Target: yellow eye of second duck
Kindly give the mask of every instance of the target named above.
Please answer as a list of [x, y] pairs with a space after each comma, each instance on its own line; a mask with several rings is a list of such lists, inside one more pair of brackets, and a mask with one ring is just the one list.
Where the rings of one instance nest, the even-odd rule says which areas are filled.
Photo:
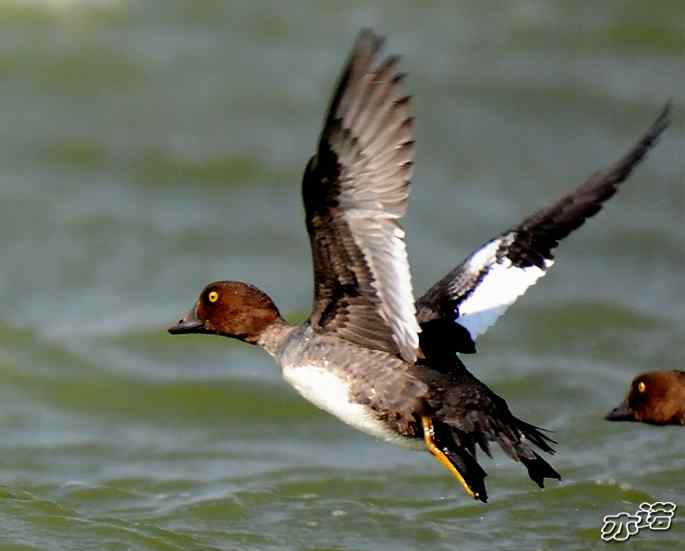
[[208, 299], [211, 303], [215, 303], [218, 300], [219, 296], [217, 292], [215, 291], [211, 291], [208, 295]]
[[646, 389], [646, 385], [644, 382], [640, 382], [638, 385], [638, 390], [640, 393], [644, 393]]

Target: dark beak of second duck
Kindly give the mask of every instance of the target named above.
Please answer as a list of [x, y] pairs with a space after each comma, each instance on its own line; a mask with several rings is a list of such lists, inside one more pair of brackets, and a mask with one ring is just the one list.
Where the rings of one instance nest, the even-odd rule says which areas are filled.
[[634, 421], [635, 419], [633, 412], [630, 408], [625, 401], [618, 406], [611, 410], [605, 417], [606, 420], [613, 421]]
[[186, 314], [186, 315], [175, 324], [169, 327], [168, 330], [170, 334], [179, 334], [204, 333], [204, 323], [198, 319], [195, 306]]

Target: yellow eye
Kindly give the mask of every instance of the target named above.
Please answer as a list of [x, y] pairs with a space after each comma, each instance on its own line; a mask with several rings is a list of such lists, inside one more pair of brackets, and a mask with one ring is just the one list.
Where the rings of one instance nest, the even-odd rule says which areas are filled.
[[644, 393], [646, 389], [646, 385], [645, 383], [641, 381], [638, 385], [638, 390], [640, 393]]
[[208, 298], [209, 302], [213, 303], [217, 302], [217, 301], [219, 297], [218, 293], [216, 291], [212, 291], [208, 294]]

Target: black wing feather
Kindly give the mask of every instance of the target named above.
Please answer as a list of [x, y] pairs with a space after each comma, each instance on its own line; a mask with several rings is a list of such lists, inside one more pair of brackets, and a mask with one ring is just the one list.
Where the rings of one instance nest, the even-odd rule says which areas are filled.
[[[442, 344], [452, 352], [474, 353], [476, 337], [487, 329], [519, 296], [552, 266], [554, 259], [554, 250], [562, 240], [600, 210], [604, 202], [613, 196], [635, 168], [646, 156], [670, 122], [671, 105], [669, 101], [652, 125], [632, 148], [618, 161], [606, 169], [594, 173], [577, 189], [528, 217], [524, 221], [485, 244], [431, 287], [417, 302], [417, 315], [422, 329], [421, 348], [432, 349], [439, 333]], [[502, 304], [497, 308], [479, 310], [479, 304], [488, 302], [484, 295], [485, 284], [492, 284], [495, 291], [501, 295]], [[497, 282], [493, 283], [496, 272]], [[447, 335], [451, 340], [443, 339]]]

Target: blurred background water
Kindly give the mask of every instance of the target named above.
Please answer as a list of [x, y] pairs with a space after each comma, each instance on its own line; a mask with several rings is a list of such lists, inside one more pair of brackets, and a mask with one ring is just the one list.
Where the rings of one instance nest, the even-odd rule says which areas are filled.
[[[642, 532], [623, 545], [627, 549], [677, 549], [685, 536], [685, 441], [683, 429], [606, 423], [601, 416], [621, 399], [632, 377], [643, 370], [683, 368], [685, 304], [682, 293], [685, 260], [685, 21], [682, 2], [425, 2], [414, 7], [388, 2], [299, 2], [0, 0], [0, 511], [0, 547], [4, 550], [160, 550], [307, 549], [312, 550], [585, 549], [598, 548], [602, 515], [635, 510], [641, 501], [672, 500], [682, 507], [670, 532]], [[417, 292], [424, 289], [478, 245], [620, 156], [652, 121], [667, 97], [675, 101], [674, 125], [608, 208], [560, 247], [557, 267], [481, 340], [479, 355], [465, 358], [474, 372], [505, 397], [519, 416], [554, 430], [560, 449], [552, 461], [565, 478], [541, 492], [509, 458], [484, 459], [491, 496], [488, 505], [472, 502], [432, 458], [373, 441], [297, 398], [262, 351], [226, 339], [203, 337], [171, 338], [163, 328], [189, 307], [206, 281], [226, 278], [247, 280], [269, 291], [288, 318], [302, 320], [310, 307], [311, 267], [299, 191], [301, 172], [314, 147], [329, 94], [352, 41], [364, 25], [388, 34], [390, 51], [402, 54], [417, 118], [418, 155], [411, 206], [405, 224]]]

